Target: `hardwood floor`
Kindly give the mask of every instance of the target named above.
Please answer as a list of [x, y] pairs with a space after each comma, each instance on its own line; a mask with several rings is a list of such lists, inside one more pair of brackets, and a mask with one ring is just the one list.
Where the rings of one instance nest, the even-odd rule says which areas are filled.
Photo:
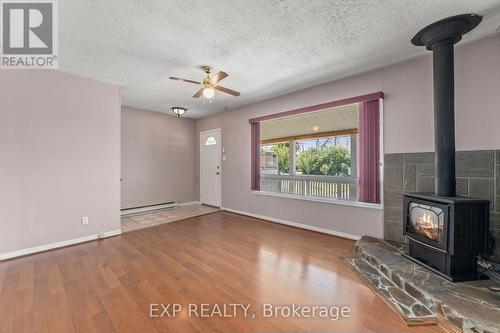
[[[0, 332], [209, 332], [213, 331], [226, 332], [303, 332], [312, 331], [345, 332], [443, 332], [438, 326], [409, 328], [348, 269], [336, 258], [351, 255], [354, 242], [343, 239], [225, 212], [219, 212], [128, 233], [120, 236], [43, 253], [0, 263]], [[265, 303], [280, 305], [297, 304], [307, 306], [350, 306], [351, 317], [335, 320], [317, 318], [262, 318], [261, 307]], [[255, 319], [242, 317], [242, 311], [237, 318], [189, 318], [187, 305], [191, 304], [252, 304], [250, 309], [257, 314]], [[174, 318], [149, 316], [151, 303], [182, 304], [184, 309]]]

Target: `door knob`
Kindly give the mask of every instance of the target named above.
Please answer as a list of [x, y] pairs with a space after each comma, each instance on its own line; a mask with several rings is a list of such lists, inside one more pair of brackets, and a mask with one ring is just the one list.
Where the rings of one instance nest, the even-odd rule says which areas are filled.
[[219, 175], [221, 173], [217, 172], [216, 171], [216, 175]]

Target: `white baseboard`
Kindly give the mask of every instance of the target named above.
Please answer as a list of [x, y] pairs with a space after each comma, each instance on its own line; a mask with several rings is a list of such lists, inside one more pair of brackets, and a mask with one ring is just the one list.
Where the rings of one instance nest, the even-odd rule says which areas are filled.
[[194, 201], [190, 202], [186, 202], [180, 203], [176, 203], [176, 206], [180, 207], [193, 205], [197, 205], [201, 204], [200, 201]]
[[355, 240], [360, 240], [361, 236], [351, 234], [333, 230], [323, 228], [304, 224], [290, 221], [282, 219], [274, 218], [257, 214], [247, 212], [233, 209], [225, 207], [221, 207], [221, 209], [226, 211], [248, 216], [273, 222], [281, 224], [300, 228], [308, 230], [326, 234], [340, 237]]
[[138, 208], [127, 209], [122, 211], [121, 212], [121, 217], [125, 216], [132, 215], [149, 212], [152, 211], [177, 207], [182, 207], [191, 205], [200, 204], [200, 202], [198, 201], [194, 201], [190, 202], [182, 202], [184, 203], [174, 202], [166, 204], [156, 205]]
[[45, 251], [55, 249], [93, 240], [102, 239], [122, 234], [121, 233], [121, 229], [116, 229], [114, 230], [108, 231], [98, 234], [81, 237], [77, 238], [54, 243], [37, 246], [25, 249], [18, 250], [10, 252], [0, 254], [0, 261], [14, 258], [27, 255]]
[[121, 211], [121, 217], [129, 215], [138, 214], [151, 211], [163, 209], [172, 208], [176, 206], [176, 203], [172, 202], [172, 203], [163, 204], [150, 206], [145, 207], [137, 208], [126, 209]]
[[112, 230], [104, 232], [98, 235], [99, 237], [97, 238], [107, 238], [119, 235], [123, 234], [122, 233], [121, 229], [114, 229], [116, 230]]

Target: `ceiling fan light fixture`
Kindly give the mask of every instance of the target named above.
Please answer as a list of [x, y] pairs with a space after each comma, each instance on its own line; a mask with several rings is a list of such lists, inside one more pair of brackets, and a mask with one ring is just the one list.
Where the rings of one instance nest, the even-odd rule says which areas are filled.
[[205, 87], [203, 90], [203, 96], [208, 99], [210, 100], [214, 97], [215, 91], [216, 90], [212, 87]]
[[198, 98], [202, 97], [203, 103], [207, 100], [211, 103], [215, 95], [215, 90], [227, 94], [234, 96], [240, 96], [240, 92], [219, 85], [219, 82], [223, 80], [228, 77], [228, 74], [222, 71], [217, 72], [214, 76], [209, 76], [213, 69], [209, 66], [203, 66], [202, 68], [206, 74], [206, 77], [200, 82], [182, 78], [171, 76], [170, 79], [173, 80], [196, 84], [201, 86], [197, 92], [193, 96], [193, 98]]
[[173, 113], [174, 114], [179, 117], [183, 115], [187, 110], [186, 108], [182, 107], [175, 106], [171, 108], [171, 109]]

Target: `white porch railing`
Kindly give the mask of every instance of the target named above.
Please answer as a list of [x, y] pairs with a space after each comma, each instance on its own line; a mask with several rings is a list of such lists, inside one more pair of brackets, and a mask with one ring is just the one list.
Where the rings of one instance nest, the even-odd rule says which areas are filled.
[[296, 175], [292, 176], [286, 175], [261, 175], [260, 190], [263, 191], [310, 197], [328, 198], [344, 200], [357, 200], [358, 177], [319, 176], [303, 175]]

